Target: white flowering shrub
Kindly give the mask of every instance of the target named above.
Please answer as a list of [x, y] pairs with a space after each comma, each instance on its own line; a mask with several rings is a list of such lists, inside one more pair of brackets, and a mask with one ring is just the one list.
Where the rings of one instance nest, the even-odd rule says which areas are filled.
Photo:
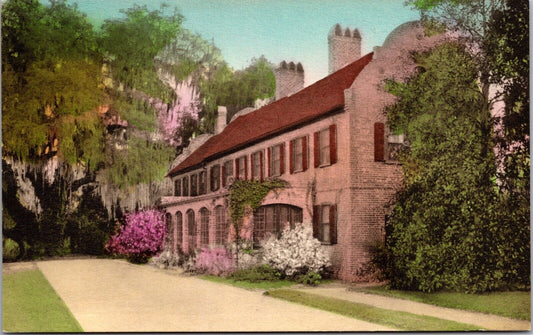
[[322, 273], [330, 264], [329, 257], [319, 241], [313, 237], [311, 225], [301, 223], [297, 223], [294, 229], [285, 229], [279, 239], [272, 237], [263, 244], [263, 263], [267, 264], [278, 270], [288, 277], [292, 277], [313, 272], [316, 273]]

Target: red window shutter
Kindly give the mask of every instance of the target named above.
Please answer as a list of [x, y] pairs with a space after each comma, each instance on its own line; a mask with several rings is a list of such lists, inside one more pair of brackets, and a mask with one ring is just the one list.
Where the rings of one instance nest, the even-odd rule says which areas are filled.
[[304, 136], [302, 139], [302, 167], [303, 171], [306, 171], [308, 167], [308, 153], [307, 136]]
[[374, 126], [374, 160], [377, 161], [384, 161], [384, 123], [375, 123]]
[[337, 242], [337, 227], [336, 212], [337, 206], [335, 205], [331, 205], [330, 208], [329, 216], [330, 232], [330, 240], [331, 244], [336, 244]]
[[293, 158], [294, 154], [294, 141], [290, 141], [289, 144], [289, 173], [292, 174], [294, 173], [294, 162]]
[[320, 166], [320, 159], [319, 155], [320, 151], [319, 136], [319, 132], [315, 132], [314, 135], [314, 167], [316, 168]]
[[264, 171], [264, 166], [263, 151], [259, 152], [260, 166], [260, 179], [261, 183], [263, 181]]
[[239, 177], [239, 171], [240, 167], [239, 163], [239, 159], [235, 159], [235, 167], [236, 171], [235, 176], [236, 179], [239, 179], [240, 175]]
[[318, 206], [313, 206], [313, 237], [319, 239], [319, 225], [320, 211], [320, 207]]
[[329, 129], [330, 135], [329, 133], [330, 145], [330, 164], [335, 164], [337, 161], [337, 156], [336, 137], [336, 125], [334, 124], [330, 125]]
[[245, 156], [244, 159], [244, 166], [245, 174], [244, 179], [247, 180], [248, 180], [248, 165], [247, 156]]
[[284, 149], [284, 143], [281, 143], [280, 146], [280, 175], [283, 175], [285, 171], [285, 166]]
[[267, 176], [270, 177], [271, 177], [271, 148], [267, 148]]
[[249, 179], [253, 180], [254, 178], [254, 165], [253, 154], [251, 154], [250, 157], [251, 172], [250, 176], [252, 177]]
[[221, 180], [222, 187], [225, 187], [226, 185], [226, 169], [225, 165], [226, 164], [222, 165], [221, 170], [222, 168], [222, 172], [221, 174], [222, 182]]

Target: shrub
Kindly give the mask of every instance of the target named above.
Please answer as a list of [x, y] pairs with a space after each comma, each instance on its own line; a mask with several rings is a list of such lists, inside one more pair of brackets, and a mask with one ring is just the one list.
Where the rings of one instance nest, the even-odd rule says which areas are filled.
[[319, 284], [322, 278], [322, 277], [319, 273], [313, 272], [308, 272], [307, 274], [303, 274], [298, 276], [297, 279], [298, 282], [307, 285], [315, 286]]
[[197, 272], [201, 273], [205, 273], [218, 276], [222, 275], [226, 275], [234, 271], [235, 267], [233, 258], [229, 252], [224, 248], [219, 247], [213, 248], [206, 247], [197, 255], [195, 263], [195, 267]]
[[288, 228], [283, 231], [280, 239], [272, 237], [264, 243], [263, 262], [270, 265], [281, 272], [284, 276], [293, 277], [310, 272], [322, 273], [330, 264], [329, 258], [319, 241], [312, 236], [312, 230], [310, 225], [298, 223], [293, 230]]
[[3, 248], [2, 253], [3, 261], [15, 261], [19, 255], [20, 253], [20, 248], [17, 242], [9, 238], [3, 238]]
[[264, 281], [276, 281], [281, 279], [281, 273], [277, 270], [268, 265], [260, 265], [252, 268], [244, 269], [240, 269], [228, 277], [236, 281], [245, 281], [253, 283]]
[[150, 257], [154, 255], [161, 250], [166, 232], [166, 227], [163, 212], [156, 210], [147, 210], [134, 213], [129, 213], [125, 215], [125, 225], [120, 227], [118, 233], [110, 238], [106, 246], [109, 251], [115, 253], [125, 256], [130, 261], [134, 263], [146, 263]]
[[183, 261], [181, 255], [182, 254], [175, 254], [173, 253], [169, 250], [163, 250], [158, 256], [154, 257], [150, 260], [150, 263], [164, 269], [176, 267], [180, 265]]

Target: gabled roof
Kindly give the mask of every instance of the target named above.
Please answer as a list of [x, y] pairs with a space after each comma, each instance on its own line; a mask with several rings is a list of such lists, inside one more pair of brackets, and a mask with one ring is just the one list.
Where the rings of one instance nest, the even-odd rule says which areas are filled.
[[170, 171], [166, 176], [171, 176], [199, 165], [225, 153], [236, 150], [273, 135], [287, 130], [293, 127], [318, 118], [344, 106], [344, 90], [350, 87], [358, 75], [372, 59], [374, 53], [370, 53], [365, 56], [291, 96], [283, 98], [248, 114], [241, 116], [229, 123], [221, 133], [210, 138], [182, 162]]

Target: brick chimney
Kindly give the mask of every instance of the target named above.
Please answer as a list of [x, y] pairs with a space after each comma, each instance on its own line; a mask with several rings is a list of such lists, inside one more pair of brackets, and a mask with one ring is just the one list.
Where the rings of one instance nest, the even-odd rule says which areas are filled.
[[299, 91], [304, 88], [304, 71], [303, 67], [301, 63], [295, 64], [292, 62], [286, 64], [286, 61], [282, 61], [277, 69], [274, 70], [275, 80], [276, 84], [275, 95], [275, 101], [280, 99], [291, 95]]
[[329, 63], [329, 74], [334, 72], [355, 61], [361, 57], [361, 35], [357, 29], [351, 30], [348, 28], [344, 29], [337, 23], [330, 31], [328, 35]]
[[215, 135], [219, 134], [223, 131], [227, 124], [227, 108], [224, 106], [218, 106], [218, 110], [217, 117], [215, 124]]

